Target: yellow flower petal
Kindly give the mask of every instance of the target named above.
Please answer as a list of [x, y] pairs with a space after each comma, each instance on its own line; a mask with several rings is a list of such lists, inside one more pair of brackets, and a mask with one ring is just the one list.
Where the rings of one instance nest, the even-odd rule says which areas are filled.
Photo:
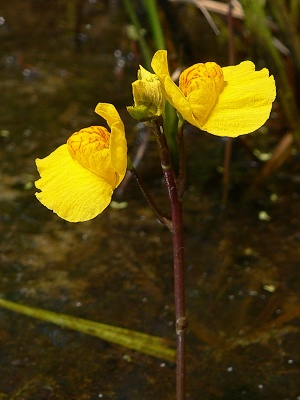
[[273, 101], [275, 100], [276, 94], [275, 82], [273, 76], [269, 76], [269, 71], [265, 68], [259, 71], [255, 71], [255, 66], [251, 61], [246, 61], [236, 66], [231, 66], [222, 68], [226, 85], [223, 91], [220, 95], [219, 100], [208, 119], [201, 128], [213, 134], [221, 136], [227, 136], [234, 137], [252, 132], [262, 126], [270, 116]]
[[118, 186], [123, 179], [125, 175], [127, 167], [127, 142], [126, 142], [124, 125], [117, 111], [113, 105], [108, 103], [99, 103], [96, 107], [95, 112], [104, 118], [107, 122], [111, 130], [110, 137], [110, 141], [109, 148], [111, 164], [113, 168], [118, 174], [118, 181], [116, 187]]
[[37, 167], [41, 177], [34, 185], [42, 191], [35, 195], [43, 205], [52, 210], [60, 217], [70, 222], [79, 222], [89, 220], [95, 217], [103, 211], [110, 203], [113, 190], [110, 184], [92, 172], [82, 166], [70, 156], [66, 143], [57, 149], [45, 158], [36, 160]]
[[[187, 98], [179, 88], [173, 81], [170, 76], [168, 67], [167, 54], [167, 50], [158, 50], [154, 55], [152, 59], [151, 66], [153, 70], [158, 77], [162, 85], [162, 89], [166, 99], [182, 116], [186, 120], [192, 123], [194, 119], [190, 103]], [[206, 107], [203, 104], [202, 107]]]
[[255, 71], [254, 63], [246, 61], [236, 66], [222, 68], [224, 79], [224, 86], [217, 100], [214, 87], [210, 98], [209, 89], [210, 83], [200, 90], [198, 83], [194, 86], [195, 90], [190, 90], [186, 91], [183, 85], [183, 92], [172, 80], [168, 72], [167, 53], [165, 50], [159, 50], [155, 54], [152, 60], [152, 68], [157, 75], [162, 85], [164, 93], [166, 98], [171, 104], [182, 116], [187, 121], [203, 130], [219, 136], [227, 136], [234, 137], [252, 132], [262, 126], [269, 117], [273, 102], [276, 96], [276, 89], [273, 76], [269, 76], [268, 70]]
[[35, 195], [43, 204], [64, 219], [71, 222], [76, 222], [90, 220], [102, 212], [110, 202], [113, 191], [121, 182], [126, 172], [127, 164], [127, 144], [125, 136], [124, 126], [114, 106], [110, 104], [98, 103], [96, 111], [106, 119], [112, 131], [100, 126], [94, 126], [86, 128], [74, 133], [68, 140], [67, 144], [61, 146], [44, 159], [37, 159], [36, 163], [41, 177], [34, 185], [42, 191]]

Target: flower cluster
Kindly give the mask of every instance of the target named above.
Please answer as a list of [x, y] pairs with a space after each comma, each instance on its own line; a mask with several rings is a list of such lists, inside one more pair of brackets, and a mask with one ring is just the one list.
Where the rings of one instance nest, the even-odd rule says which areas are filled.
[[[169, 73], [166, 50], [158, 50], [152, 60], [153, 74], [141, 67], [138, 73], [138, 80], [133, 83], [134, 106], [127, 109], [134, 118], [145, 121], [157, 118], [163, 114], [166, 100], [174, 107], [184, 120], [203, 130], [215, 135], [233, 137], [249, 133], [261, 127], [269, 117], [276, 92], [274, 79], [265, 68], [257, 72], [253, 63], [248, 60], [235, 66], [221, 67], [213, 62], [195, 64], [182, 72], [179, 79], [179, 86], [174, 83]], [[67, 142], [43, 159], [37, 159], [36, 164], [41, 177], [34, 185], [41, 191], [35, 194], [39, 201], [67, 221], [76, 222], [89, 220], [97, 216], [109, 205], [114, 189], [118, 187], [125, 175], [127, 166], [127, 145], [123, 123], [115, 107], [111, 104], [99, 103], [95, 111], [107, 121], [110, 131], [101, 126], [91, 126], [73, 134]]]

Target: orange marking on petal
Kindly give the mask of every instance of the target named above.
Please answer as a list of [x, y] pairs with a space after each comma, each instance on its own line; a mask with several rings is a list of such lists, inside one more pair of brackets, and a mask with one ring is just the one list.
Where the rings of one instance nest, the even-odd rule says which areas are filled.
[[222, 68], [217, 64], [213, 62], [208, 62], [206, 63], [199, 63], [192, 66], [184, 70], [181, 74], [179, 80], [179, 87], [186, 97], [192, 92], [198, 89], [203, 85], [205, 85], [213, 92], [217, 91], [218, 95], [222, 91], [224, 84], [224, 80]]

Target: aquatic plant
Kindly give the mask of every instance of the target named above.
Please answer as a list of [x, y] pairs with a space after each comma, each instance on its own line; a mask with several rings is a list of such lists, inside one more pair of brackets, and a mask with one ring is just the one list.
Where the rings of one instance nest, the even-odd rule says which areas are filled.
[[[161, 222], [171, 231], [173, 246], [175, 313], [177, 346], [176, 347], [176, 382], [177, 400], [185, 400], [185, 365], [187, 321], [185, 309], [183, 220], [182, 201], [185, 186], [186, 170], [183, 137], [184, 121], [215, 135], [234, 137], [252, 132], [262, 126], [269, 116], [276, 92], [274, 79], [265, 68], [260, 71], [256, 71], [253, 63], [247, 61], [237, 65], [222, 68], [215, 63], [196, 64], [183, 71], [179, 79], [179, 87], [174, 83], [169, 74], [166, 50], [158, 50], [152, 60], [153, 74], [140, 67], [137, 81], [133, 83], [134, 107], [127, 107], [131, 115], [149, 125], [157, 141], [162, 171], [168, 195], [171, 211], [171, 215], [162, 212], [144, 186], [142, 179], [130, 160], [126, 164], [127, 150], [124, 126], [114, 106], [110, 104], [99, 103], [95, 111], [106, 119], [111, 129], [110, 133], [104, 127], [89, 127], [73, 134], [66, 144], [62, 145], [47, 157], [36, 161], [41, 178], [35, 183], [40, 192], [36, 193], [37, 198], [45, 205], [67, 221], [76, 222], [92, 219], [104, 210], [110, 202], [113, 191], [124, 178], [126, 167], [136, 179], [145, 197]], [[178, 111], [178, 131], [171, 132], [178, 142], [179, 166], [178, 171], [174, 169], [172, 160], [164, 129], [164, 109], [165, 99]]]

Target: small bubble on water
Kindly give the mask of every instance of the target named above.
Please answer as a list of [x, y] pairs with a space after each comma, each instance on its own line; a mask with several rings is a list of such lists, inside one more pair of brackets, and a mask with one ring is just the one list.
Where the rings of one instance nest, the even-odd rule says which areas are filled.
[[98, 395], [99, 398], [103, 398], [103, 394], [101, 393], [99, 394]]
[[227, 372], [232, 372], [233, 371], [233, 367], [231, 366], [227, 368]]
[[119, 61], [118, 59], [117, 66], [122, 68], [123, 67], [125, 66], [125, 60], [124, 59], [120, 59]]
[[290, 358], [287, 362], [289, 363], [287, 364], [293, 364], [295, 362], [291, 359]]
[[32, 133], [32, 129], [30, 128], [28, 128], [23, 131], [23, 136], [28, 137], [30, 137]]
[[250, 290], [249, 293], [250, 296], [257, 296], [258, 292], [254, 290]]
[[124, 354], [122, 358], [124, 358], [122, 359], [128, 362], [129, 364], [132, 360], [130, 356], [131, 355], [126, 354], [125, 355]]
[[5, 18], [2, 16], [0, 16], [0, 25], [4, 25], [5, 23]]
[[15, 64], [16, 60], [17, 59], [13, 56], [10, 56], [6, 57], [6, 58], [5, 62], [7, 66], [11, 66], [11, 65]]
[[115, 50], [114, 52], [114, 56], [117, 58], [121, 57], [122, 53], [121, 50], [117, 49], [119, 50]]
[[258, 389], [262, 390], [264, 387], [262, 384], [259, 384], [258, 387]]
[[161, 363], [160, 366], [162, 368], [164, 368], [166, 365], [166, 363]]
[[23, 71], [23, 75], [26, 77], [30, 77], [31, 73], [31, 70], [29, 69], [24, 69]]

